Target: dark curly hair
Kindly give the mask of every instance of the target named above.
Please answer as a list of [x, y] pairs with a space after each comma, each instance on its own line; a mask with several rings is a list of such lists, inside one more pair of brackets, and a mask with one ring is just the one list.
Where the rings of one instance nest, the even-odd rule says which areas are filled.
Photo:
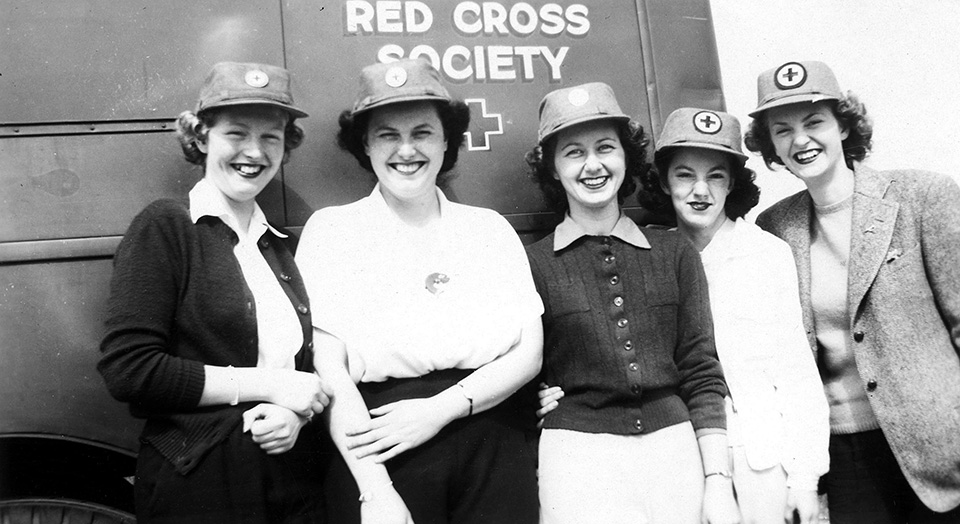
[[[651, 164], [647, 159], [647, 147], [650, 141], [641, 124], [633, 120], [627, 121], [614, 121], [619, 139], [625, 154], [626, 170], [624, 180], [618, 192], [618, 201], [620, 205], [635, 192], [642, 179], [651, 168]], [[557, 213], [565, 214], [569, 206], [564, 188], [559, 180], [554, 178], [555, 168], [553, 161], [557, 135], [552, 135], [546, 142], [536, 146], [525, 154], [525, 159], [530, 169], [531, 177], [539, 186], [550, 208]]]
[[[469, 107], [463, 102], [459, 100], [453, 100], [449, 102], [437, 101], [430, 101], [436, 107], [443, 129], [447, 147], [437, 180], [437, 185], [443, 187], [449, 180], [449, 172], [455, 165], [458, 159], [460, 149], [465, 139], [465, 133], [469, 127], [470, 117]], [[371, 113], [375, 108], [353, 116], [350, 110], [344, 110], [339, 117], [339, 131], [337, 135], [337, 142], [340, 148], [351, 153], [357, 160], [361, 167], [370, 173], [374, 172], [370, 159], [365, 150], [365, 137]], [[412, 104], [418, 101], [400, 102], [400, 104]]]
[[[663, 188], [668, 186], [667, 178], [669, 167], [682, 146], [662, 149], [655, 157], [655, 169], [648, 172], [643, 181], [644, 188], [638, 195], [638, 201], [642, 206], [669, 225], [676, 225], [676, 212], [673, 207], [671, 198]], [[756, 173], [745, 166], [745, 160], [727, 153], [733, 187], [726, 199], [724, 210], [726, 216], [733, 220], [743, 217], [759, 203], [760, 190], [755, 181]]]
[[[845, 162], [848, 168], [853, 169], [853, 163], [861, 161], [869, 155], [872, 149], [872, 141], [873, 125], [864, 105], [852, 92], [848, 91], [841, 99], [829, 102], [833, 114], [842, 129], [849, 132], [848, 137], [842, 141]], [[771, 138], [766, 116], [766, 110], [752, 120], [744, 138], [744, 142], [748, 150], [760, 154], [768, 167], [784, 166], [783, 162], [777, 155]]]
[[[219, 115], [226, 110], [244, 106], [227, 106], [208, 109], [196, 114], [192, 111], [184, 111], [177, 116], [175, 132], [186, 160], [193, 164], [204, 166], [207, 155], [199, 149], [198, 143], [206, 143], [210, 128], [214, 126]], [[302, 127], [297, 123], [295, 118], [291, 117], [288, 120], [284, 129], [284, 154], [282, 163], [287, 163], [291, 151], [301, 145], [305, 136]], [[285, 111], [278, 109], [278, 113], [285, 113]]]

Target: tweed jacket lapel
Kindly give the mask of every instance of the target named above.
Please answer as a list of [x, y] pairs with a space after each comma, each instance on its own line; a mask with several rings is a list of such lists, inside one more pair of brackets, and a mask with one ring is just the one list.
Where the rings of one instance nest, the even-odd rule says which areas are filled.
[[886, 257], [893, 234], [899, 207], [899, 203], [883, 200], [884, 196], [890, 184], [890, 179], [867, 167], [858, 165], [856, 169], [855, 186], [852, 215], [851, 241], [848, 274], [848, 309], [852, 323], [862, 300]]
[[813, 206], [812, 200], [807, 190], [798, 194], [789, 207], [785, 209], [780, 221], [781, 227], [782, 239], [789, 244], [795, 255], [797, 269], [804, 326], [810, 346], [816, 356], [818, 347], [813, 316], [811, 292], [810, 237], [810, 223]]

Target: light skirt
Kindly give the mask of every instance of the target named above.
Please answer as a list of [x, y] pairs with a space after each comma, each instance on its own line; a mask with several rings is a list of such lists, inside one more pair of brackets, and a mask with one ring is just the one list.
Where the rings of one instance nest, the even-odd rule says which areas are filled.
[[691, 424], [685, 422], [643, 435], [596, 434], [558, 429], [543, 429], [539, 447], [539, 477], [540, 521], [544, 524], [585, 524], [592, 523], [615, 524], [700, 524], [704, 479], [699, 449]]

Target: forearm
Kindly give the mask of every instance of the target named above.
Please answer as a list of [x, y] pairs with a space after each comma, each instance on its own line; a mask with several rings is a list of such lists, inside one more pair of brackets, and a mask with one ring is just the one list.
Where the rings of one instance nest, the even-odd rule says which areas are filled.
[[477, 413], [493, 408], [502, 402], [524, 385], [534, 379], [539, 372], [542, 364], [543, 335], [540, 317], [533, 317], [524, 324], [521, 337], [517, 344], [506, 353], [494, 360], [482, 366], [459, 382], [462, 386], [456, 384], [439, 395], [467, 397], [473, 397], [473, 413]]
[[268, 369], [253, 367], [231, 367], [204, 365], [205, 380], [199, 406], [207, 406], [229, 404], [234, 405], [241, 402], [275, 402], [273, 387], [282, 381], [282, 377]]

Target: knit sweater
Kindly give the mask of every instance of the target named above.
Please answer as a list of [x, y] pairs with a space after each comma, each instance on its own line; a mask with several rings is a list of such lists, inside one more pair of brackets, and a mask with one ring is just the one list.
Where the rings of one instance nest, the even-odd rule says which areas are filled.
[[554, 251], [554, 233], [527, 248], [536, 285], [544, 303], [544, 382], [562, 387], [566, 395], [557, 408], [544, 418], [544, 427], [595, 433], [643, 434], [689, 420], [695, 429], [725, 428], [724, 398], [726, 390], [715, 347], [706, 280], [697, 252], [675, 232], [644, 229], [642, 235], [648, 239], [650, 247], [644, 249], [615, 236], [582, 236], [567, 247]]
[[[99, 369], [112, 396], [129, 404], [132, 415], [148, 419], [140, 437], [173, 463], [178, 471], [186, 475], [199, 461], [205, 452], [226, 437], [251, 405], [198, 407], [205, 381], [204, 365], [246, 367], [257, 366], [258, 344], [255, 303], [233, 251], [237, 235], [218, 218], [206, 216], [193, 223], [186, 201], [159, 200], [146, 207], [133, 221], [116, 252]], [[278, 282], [299, 313], [304, 342], [295, 359], [297, 370], [312, 371], [312, 331], [306, 293], [288, 246], [268, 229], [259, 241], [261, 253], [278, 278]]]

